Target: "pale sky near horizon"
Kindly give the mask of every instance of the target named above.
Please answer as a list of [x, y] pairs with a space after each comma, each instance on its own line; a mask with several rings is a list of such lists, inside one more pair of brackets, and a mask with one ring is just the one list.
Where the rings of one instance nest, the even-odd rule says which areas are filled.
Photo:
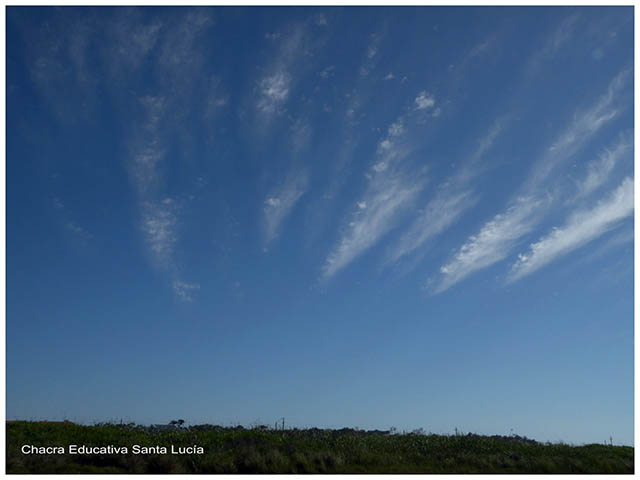
[[188, 423], [272, 424], [280, 417], [297, 426], [423, 429], [439, 433], [522, 434], [542, 441], [633, 443], [633, 175], [633, 7], [270, 7], [155, 8], [7, 7], [6, 97], [7, 419], [72, 419], [84, 423], [116, 419], [156, 424], [183, 417]]

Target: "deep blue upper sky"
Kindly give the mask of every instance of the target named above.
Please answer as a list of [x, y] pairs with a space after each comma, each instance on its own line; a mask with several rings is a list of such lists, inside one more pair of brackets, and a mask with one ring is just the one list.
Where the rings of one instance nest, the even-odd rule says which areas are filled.
[[633, 7], [601, 8], [292, 8], [7, 8], [7, 412], [8, 418], [95, 421], [121, 419], [154, 424], [182, 417], [190, 423], [272, 423], [280, 417], [297, 426], [415, 429], [525, 435], [544, 441], [633, 443]]

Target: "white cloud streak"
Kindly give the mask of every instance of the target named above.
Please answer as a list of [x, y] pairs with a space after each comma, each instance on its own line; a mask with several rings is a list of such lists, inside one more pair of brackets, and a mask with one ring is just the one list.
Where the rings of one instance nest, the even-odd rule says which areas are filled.
[[589, 210], [583, 210], [572, 214], [563, 227], [554, 229], [549, 235], [530, 245], [529, 253], [519, 255], [517, 262], [513, 265], [508, 281], [512, 282], [532, 273], [556, 259], [594, 240], [615, 226], [621, 220], [633, 214], [633, 180], [628, 176], [607, 198], [601, 201], [593, 208]]
[[308, 35], [307, 28], [303, 25], [299, 24], [293, 26], [290, 34], [286, 37], [274, 56], [274, 60], [265, 68], [266, 72], [258, 82], [258, 89], [259, 95], [256, 105], [256, 109], [263, 117], [268, 118], [282, 111], [289, 98], [295, 82], [293, 72], [295, 65], [304, 53]]
[[544, 215], [553, 199], [544, 201], [541, 186], [558, 166], [565, 164], [567, 160], [577, 153], [603, 126], [617, 115], [618, 111], [614, 106], [617, 95], [625, 84], [631, 71], [627, 70], [617, 75], [609, 85], [607, 92], [592, 106], [580, 115], [576, 116], [569, 126], [534, 165], [533, 170], [521, 189], [521, 193], [517, 200], [511, 203], [505, 212], [497, 215], [482, 227], [479, 233], [470, 237], [454, 255], [452, 259], [439, 270], [442, 275], [440, 284], [435, 288], [435, 294], [444, 291], [473, 273], [503, 260], [516, 245], [517, 240], [529, 233]]
[[417, 110], [426, 110], [432, 108], [435, 104], [435, 100], [433, 96], [425, 91], [423, 91], [418, 94], [414, 101], [416, 111]]
[[408, 179], [400, 175], [376, 174], [375, 180], [371, 183], [363, 201], [358, 203], [354, 217], [339, 243], [329, 255], [323, 269], [323, 276], [326, 280], [342, 269], [376, 243], [380, 238], [391, 230], [395, 224], [400, 213], [413, 202], [424, 185], [424, 181]]
[[142, 206], [142, 229], [144, 233], [155, 263], [157, 267], [164, 269], [172, 267], [173, 252], [177, 239], [176, 228], [178, 219], [177, 214], [177, 206], [174, 200], [170, 198], [166, 198], [159, 202], [145, 201]]
[[454, 256], [452, 260], [440, 269], [443, 279], [434, 292], [438, 293], [444, 291], [476, 271], [487, 267], [505, 258], [514, 247], [517, 240], [532, 230], [536, 222], [535, 212], [541, 206], [541, 202], [531, 198], [521, 197], [504, 213], [499, 214], [483, 226], [479, 233], [470, 237]]
[[579, 11], [570, 15], [561, 21], [555, 29], [547, 36], [543, 46], [532, 55], [530, 57], [525, 68], [526, 76], [529, 77], [538, 71], [543, 63], [558, 54], [571, 40], [574, 36], [576, 30], [576, 26], [581, 15]]
[[162, 38], [157, 64], [162, 70], [161, 81], [167, 83], [173, 91], [173, 96], [189, 96], [193, 93], [194, 83], [200, 76], [205, 56], [202, 39], [202, 35], [213, 23], [212, 10], [204, 8], [192, 8], [175, 22], [171, 22], [170, 28], [167, 28]]
[[409, 229], [405, 232], [389, 255], [387, 261], [394, 262], [415, 251], [431, 239], [443, 232], [457, 221], [464, 212], [476, 204], [477, 200], [470, 191], [442, 191], [428, 203], [424, 211], [413, 223]]
[[322, 70], [319, 74], [320, 78], [326, 79], [335, 75], [335, 66], [331, 65]]
[[290, 89], [291, 80], [289, 75], [285, 71], [281, 71], [264, 78], [260, 82], [260, 86], [261, 96], [257, 105], [258, 110], [264, 113], [273, 113], [277, 112], [287, 99]]
[[480, 159], [493, 145], [496, 139], [503, 131], [506, 127], [509, 119], [508, 116], [502, 116], [495, 120], [486, 136], [479, 141], [478, 146], [471, 156], [470, 162], [474, 163]]
[[[68, 119], [79, 113], [87, 114], [98, 99], [99, 92], [105, 92], [121, 117], [128, 121], [122, 128], [131, 132], [127, 142], [128, 154], [126, 166], [132, 187], [136, 192], [140, 215], [140, 228], [154, 266], [172, 271], [172, 280], [176, 278], [172, 255], [177, 239], [178, 210], [175, 205], [167, 203], [167, 195], [162, 193], [164, 181], [161, 168], [166, 159], [165, 150], [168, 144], [165, 138], [186, 123], [181, 121], [191, 108], [193, 98], [202, 96], [195, 86], [200, 84], [205, 46], [201, 36], [213, 22], [212, 9], [193, 9], [174, 15], [149, 15], [137, 8], [124, 8], [103, 14], [90, 14], [80, 17], [52, 11], [51, 25], [48, 20], [27, 45], [25, 56], [29, 63], [34, 80], [59, 111], [61, 119]], [[210, 110], [223, 106], [224, 97], [219, 95], [201, 103]], [[82, 227], [69, 221], [66, 229], [81, 237], [89, 235]], [[95, 73], [95, 65], [102, 65], [104, 71], [102, 76]], [[217, 94], [217, 79], [213, 77], [211, 92]], [[143, 68], [145, 72], [144, 81], [139, 74]], [[154, 92], [144, 97], [141, 92]]]
[[167, 106], [164, 97], [154, 97], [149, 96], [139, 99], [144, 111], [144, 119], [137, 136], [132, 143], [129, 168], [132, 180], [137, 191], [141, 218], [141, 229], [148, 247], [152, 265], [159, 270], [167, 270], [172, 273], [173, 278], [172, 289], [179, 300], [189, 302], [193, 300], [190, 285], [175, 278], [176, 266], [174, 260], [175, 247], [178, 241], [178, 228], [180, 213], [180, 206], [174, 198], [160, 196], [162, 180], [160, 173], [160, 165], [165, 156], [165, 151], [161, 138], [163, 118], [167, 113]]
[[477, 203], [478, 198], [468, 186], [469, 182], [477, 173], [476, 163], [491, 147], [495, 140], [505, 127], [505, 118], [501, 117], [494, 122], [486, 136], [481, 139], [477, 148], [471, 155], [465, 166], [453, 177], [444, 182], [438, 187], [436, 195], [428, 203], [423, 211], [404, 234], [387, 256], [386, 263], [394, 263], [415, 251], [422, 246], [429, 240], [442, 233], [456, 222], [462, 215], [466, 211]]
[[138, 101], [143, 108], [144, 119], [137, 135], [132, 142], [129, 169], [133, 184], [137, 191], [140, 206], [141, 222], [141, 227], [150, 250], [153, 263], [158, 268], [165, 269], [171, 267], [173, 250], [176, 240], [175, 227], [177, 219], [173, 201], [169, 198], [159, 201], [155, 200], [160, 183], [159, 166], [164, 157], [164, 149], [161, 143], [160, 129], [162, 118], [165, 112], [165, 101], [163, 97], [145, 96]]
[[133, 182], [140, 195], [144, 196], [150, 193], [153, 188], [158, 186], [159, 179], [158, 172], [158, 166], [164, 156], [164, 149], [161, 144], [159, 132], [160, 122], [165, 109], [165, 102], [163, 97], [154, 97], [148, 96], [140, 99], [140, 103], [143, 107], [145, 111], [145, 120], [140, 131], [138, 138], [133, 142], [132, 151], [132, 156], [130, 166], [130, 172], [133, 178]]
[[124, 8], [119, 11], [114, 21], [109, 24], [107, 33], [111, 41], [105, 45], [108, 58], [108, 67], [111, 74], [118, 84], [124, 83], [124, 75], [139, 68], [145, 58], [157, 45], [158, 38], [163, 26], [162, 22], [156, 19], [146, 25], [142, 21], [140, 9]]
[[384, 36], [384, 33], [375, 33], [370, 35], [370, 42], [367, 48], [365, 62], [360, 66], [359, 72], [361, 77], [366, 77], [375, 69], [377, 62], [377, 56], [380, 46], [381, 41]]
[[376, 152], [376, 160], [371, 169], [378, 173], [383, 172], [406, 157], [414, 149], [407, 141], [405, 137], [406, 131], [406, 125], [407, 119], [405, 115], [400, 115], [395, 122], [391, 123], [387, 130], [387, 134], [378, 144]]
[[620, 248], [629, 244], [629, 248], [633, 249], [634, 236], [633, 225], [630, 226], [630, 227], [619, 232], [612, 236], [605, 242], [596, 249], [590, 252], [589, 255], [584, 258], [585, 261], [590, 262], [600, 258]]
[[620, 136], [613, 146], [605, 149], [600, 155], [598, 159], [589, 163], [587, 167], [587, 173], [584, 179], [578, 183], [578, 188], [577, 199], [584, 198], [592, 193], [604, 184], [617, 164], [627, 155], [632, 159], [632, 136], [626, 134]]
[[296, 154], [303, 150], [308, 146], [312, 133], [312, 129], [309, 121], [305, 118], [297, 118], [290, 127], [290, 136], [293, 153]]
[[282, 185], [270, 193], [265, 200], [263, 207], [265, 239], [267, 244], [277, 237], [281, 225], [285, 218], [289, 216], [298, 200], [306, 191], [308, 183], [308, 176], [307, 172], [303, 170], [295, 173], [291, 173]]
[[67, 230], [71, 232], [83, 241], [90, 240], [94, 236], [84, 228], [77, 223], [72, 221], [68, 221], [66, 225]]
[[[258, 115], [263, 127], [268, 127], [276, 116], [287, 112], [287, 103], [291, 98], [298, 80], [305, 72], [309, 74], [313, 67], [305, 58], [311, 56], [317, 46], [313, 40], [309, 23], [295, 23], [287, 27], [288, 34], [282, 35], [271, 61], [264, 69], [264, 74], [258, 83], [259, 95], [256, 105]], [[312, 125], [309, 120], [309, 112], [298, 115], [287, 114], [290, 124], [288, 136], [292, 159], [283, 181], [269, 192], [262, 204], [262, 220], [265, 243], [268, 244], [278, 237], [282, 224], [293, 211], [296, 204], [307, 190], [309, 181], [309, 168], [300, 165], [305, 161], [300, 153], [309, 146], [313, 133]], [[322, 78], [327, 78], [332, 75], [335, 68], [332, 64], [319, 73]], [[326, 18], [322, 16], [316, 18], [321, 22], [315, 26], [325, 26]]]
[[616, 105], [617, 96], [624, 86], [631, 74], [631, 70], [624, 70], [611, 81], [605, 94], [597, 102], [584, 112], [577, 114], [569, 127], [551, 146], [542, 158], [537, 162], [531, 175], [524, 186], [525, 190], [531, 192], [538, 188], [550, 175], [556, 168], [562, 165], [579, 151], [602, 127], [616, 117], [623, 107]]
[[219, 76], [213, 75], [210, 81], [209, 89], [206, 101], [206, 105], [205, 117], [214, 117], [218, 110], [228, 105], [229, 101], [229, 96], [223, 91], [221, 78]]
[[172, 285], [174, 292], [179, 299], [184, 302], [192, 302], [193, 300], [192, 291], [201, 289], [199, 284], [192, 284], [176, 279]]
[[427, 182], [425, 174], [426, 168], [410, 176], [402, 170], [401, 163], [417, 146], [407, 139], [410, 121], [416, 110], [430, 110], [435, 104], [435, 98], [424, 91], [419, 93], [406, 114], [401, 115], [388, 126], [386, 134], [378, 143], [375, 158], [367, 175], [369, 180], [367, 189], [362, 200], [358, 201], [351, 222], [338, 243], [329, 254], [324, 266], [322, 275], [325, 280], [334, 275], [379, 241], [385, 235], [394, 228], [403, 212], [414, 203]]

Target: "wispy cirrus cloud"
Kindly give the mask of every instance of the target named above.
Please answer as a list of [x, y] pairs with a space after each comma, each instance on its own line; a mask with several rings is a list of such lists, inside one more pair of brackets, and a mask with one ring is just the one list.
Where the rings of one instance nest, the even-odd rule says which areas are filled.
[[181, 300], [185, 302], [193, 302], [193, 292], [200, 289], [200, 284], [189, 283], [175, 279], [172, 285], [173, 290], [177, 297]]
[[321, 70], [318, 75], [322, 78], [325, 79], [332, 77], [335, 75], [335, 65], [331, 65]]
[[[446, 72], [447, 80], [446, 82], [448, 95], [444, 95], [448, 98], [449, 108], [456, 108], [463, 96], [462, 90], [466, 90], [466, 86], [474, 77], [473, 70], [481, 65], [486, 65], [488, 61], [494, 61], [499, 57], [500, 51], [500, 46], [503, 42], [499, 39], [502, 35], [498, 32], [495, 32], [481, 40], [455, 59], [449, 64]], [[452, 106], [451, 102], [455, 102]]]
[[548, 39], [547, 44], [543, 50], [545, 52], [555, 52], [568, 42], [573, 35], [582, 12], [575, 12], [561, 21], [556, 29]]
[[364, 196], [364, 200], [357, 202], [356, 210], [348, 227], [337, 245], [328, 256], [322, 271], [324, 280], [330, 278], [375, 244], [384, 235], [394, 227], [398, 219], [398, 215], [412, 203], [424, 186], [426, 179], [407, 178], [403, 175], [398, 173], [389, 174], [377, 173]]
[[72, 221], [68, 221], [66, 225], [67, 230], [71, 232], [83, 241], [89, 240], [94, 236], [90, 233], [83, 227], [76, 222]]
[[170, 198], [165, 198], [159, 202], [145, 201], [142, 205], [142, 229], [144, 233], [152, 255], [154, 263], [161, 269], [167, 269], [172, 266], [174, 249], [177, 239], [176, 227], [178, 220], [178, 208], [174, 199]]
[[626, 155], [632, 161], [633, 145], [633, 138], [629, 132], [625, 132], [619, 136], [617, 140], [609, 147], [600, 153], [598, 159], [590, 162], [587, 166], [587, 174], [577, 185], [578, 191], [576, 195], [576, 199], [580, 199], [588, 196], [604, 184], [608, 179], [614, 168]]
[[265, 238], [265, 242], [268, 244], [277, 237], [281, 224], [292, 211], [295, 205], [301, 197], [306, 191], [308, 184], [308, 174], [306, 170], [302, 170], [297, 172], [291, 172], [282, 185], [273, 190], [264, 201], [263, 208], [263, 215]]
[[360, 68], [359, 73], [362, 77], [366, 77], [375, 69], [377, 62], [377, 57], [381, 42], [385, 34], [381, 32], [379, 33], [374, 33], [370, 35], [370, 41], [367, 47], [364, 61]]
[[[477, 197], [470, 189], [465, 188], [466, 184], [477, 172], [470, 168], [465, 168], [438, 188], [437, 197], [422, 210], [423, 214], [414, 223], [388, 255], [385, 263], [392, 263], [418, 248], [430, 238], [445, 230], [459, 218], [461, 214], [475, 204]], [[407, 112], [399, 117], [388, 129], [386, 138], [379, 142], [375, 161], [372, 168], [376, 174], [384, 172], [392, 165], [411, 153], [420, 142], [416, 135], [410, 140], [405, 137], [405, 131], [410, 129], [409, 123], [424, 124], [426, 119], [437, 117], [441, 114], [441, 102], [430, 90], [424, 89], [417, 93], [407, 108]], [[485, 55], [495, 42], [493, 37], [473, 47], [462, 62], [465, 66], [462, 70], [458, 69], [455, 75], [459, 76], [471, 59]], [[491, 145], [504, 125], [496, 123], [485, 140], [485, 145], [481, 145], [473, 156], [479, 158]], [[356, 113], [359, 106], [359, 95], [353, 95], [353, 99], [346, 114], [352, 125], [357, 123]], [[383, 80], [390, 80], [396, 77], [390, 72]], [[371, 57], [375, 58], [376, 51], [370, 51]], [[472, 159], [468, 164], [474, 164]]]
[[229, 95], [225, 93], [222, 87], [222, 81], [221, 77], [217, 75], [213, 75], [210, 80], [206, 103], [205, 119], [206, 118], [214, 117], [219, 109], [226, 107], [229, 103]]
[[413, 223], [400, 239], [388, 255], [386, 263], [393, 263], [417, 250], [429, 240], [442, 233], [459, 219], [463, 213], [477, 203], [477, 198], [471, 190], [463, 191], [444, 191], [448, 189], [442, 189], [427, 205], [423, 212]]
[[376, 153], [376, 159], [372, 167], [375, 172], [379, 173], [388, 169], [391, 165], [400, 161], [412, 152], [416, 147], [419, 140], [411, 136], [412, 121], [427, 112], [436, 117], [440, 111], [439, 107], [434, 109], [436, 102], [435, 97], [423, 90], [416, 96], [407, 112], [397, 117], [395, 121], [388, 126], [385, 137], [378, 142]]
[[500, 117], [492, 124], [487, 135], [480, 140], [478, 146], [472, 153], [458, 173], [438, 186], [434, 197], [429, 201], [424, 209], [387, 255], [386, 263], [393, 263], [414, 252], [421, 247], [429, 240], [440, 234], [456, 222], [462, 215], [466, 211], [477, 203], [478, 197], [469, 186], [469, 182], [478, 172], [476, 164], [493, 144], [495, 140], [505, 127], [506, 117]]
[[410, 148], [404, 138], [405, 129], [403, 116], [401, 117], [388, 127], [387, 136], [378, 143], [376, 154], [377, 154], [377, 159], [372, 168], [377, 173], [383, 172], [389, 168], [392, 163], [400, 160], [409, 153]]
[[554, 229], [551, 233], [531, 245], [528, 253], [519, 255], [517, 261], [512, 267], [508, 281], [513, 282], [532, 273], [560, 257], [594, 240], [615, 226], [621, 220], [633, 214], [633, 180], [628, 176], [608, 197], [598, 203], [594, 208], [573, 213], [563, 227]]
[[534, 164], [532, 172], [521, 187], [519, 197], [508, 206], [506, 211], [497, 215], [482, 227], [479, 233], [470, 237], [460, 248], [449, 262], [440, 268], [441, 280], [435, 290], [435, 294], [444, 291], [473, 273], [503, 260], [515, 246], [518, 239], [529, 233], [545, 214], [553, 199], [545, 199], [541, 187], [555, 169], [564, 164], [583, 147], [600, 129], [617, 115], [618, 107], [614, 104], [630, 73], [626, 70], [617, 75], [610, 83], [606, 93], [589, 108], [576, 116], [567, 128]]
[[143, 120], [136, 130], [135, 136], [130, 145], [131, 157], [128, 165], [133, 184], [141, 198], [153, 194], [153, 190], [159, 187], [159, 165], [164, 157], [165, 149], [161, 139], [161, 121], [166, 110], [164, 96], [144, 96], [139, 99], [139, 104], [142, 108]]
[[543, 205], [543, 200], [527, 197], [521, 197], [503, 213], [497, 215], [483, 226], [479, 233], [470, 237], [460, 248], [449, 262], [440, 268], [442, 279], [439, 285], [435, 288], [435, 293], [441, 293], [476, 271], [487, 267], [505, 258], [514, 247], [517, 241], [524, 235], [531, 232], [538, 220], [539, 210]]
[[[305, 164], [305, 159], [301, 154], [308, 146], [313, 136], [313, 125], [310, 119], [313, 113], [312, 102], [308, 102], [305, 107], [294, 112], [287, 111], [287, 106], [296, 90], [296, 85], [309, 75], [315, 76], [317, 72], [313, 63], [308, 60], [323, 43], [323, 35], [311, 35], [318, 32], [318, 27], [326, 26], [326, 18], [322, 16], [313, 16], [304, 22], [293, 23], [286, 26], [278, 38], [274, 39], [273, 53], [268, 64], [263, 67], [263, 73], [258, 82], [258, 97], [255, 105], [257, 117], [262, 127], [270, 127], [276, 119], [289, 121], [288, 150], [284, 156], [289, 156], [288, 164], [282, 177], [274, 181], [262, 204], [262, 221], [265, 243], [267, 245], [277, 238], [282, 224], [293, 211], [296, 204], [307, 191], [311, 168]], [[334, 66], [328, 66], [320, 73], [320, 77], [325, 79], [333, 75]], [[271, 176], [272, 168], [267, 175]]]
[[300, 117], [293, 122], [290, 128], [290, 135], [292, 149], [294, 154], [298, 154], [308, 146], [312, 135], [312, 128], [308, 119]]
[[[290, 135], [290, 151], [292, 158], [285, 179], [272, 189], [267, 195], [263, 203], [262, 216], [265, 241], [267, 245], [277, 238], [282, 224], [293, 211], [295, 206], [299, 200], [307, 191], [309, 182], [309, 167], [303, 165], [301, 153], [306, 149], [309, 144], [312, 133], [311, 125], [306, 117], [298, 117], [291, 125], [289, 129]], [[265, 246], [264, 251], [268, 251]]]
[[594, 104], [589, 108], [576, 114], [570, 125], [547, 150], [541, 159], [536, 162], [532, 173], [525, 184], [524, 188], [530, 191], [537, 189], [549, 176], [552, 172], [571, 158], [606, 124], [616, 117], [626, 106], [619, 102], [619, 93], [625, 86], [631, 74], [631, 70], [624, 70], [614, 77], [610, 83], [606, 93]]
[[165, 99], [161, 96], [144, 96], [139, 99], [139, 104], [142, 109], [142, 119], [131, 141], [130, 148], [130, 157], [128, 165], [130, 177], [137, 193], [140, 213], [140, 226], [149, 249], [150, 255], [154, 266], [159, 269], [165, 270], [173, 268], [173, 253], [177, 239], [176, 228], [178, 212], [176, 203], [172, 198], [166, 197], [158, 200], [162, 185], [161, 166], [165, 156], [165, 147], [162, 140], [163, 119], [167, 108]]
[[503, 115], [496, 119], [485, 136], [481, 138], [476, 149], [473, 152], [470, 159], [470, 164], [473, 165], [493, 146], [495, 141], [498, 137], [508, 126], [510, 119], [510, 115]]
[[530, 56], [525, 66], [525, 75], [528, 77], [538, 71], [543, 63], [558, 54], [571, 40], [574, 36], [581, 16], [581, 12], [574, 12], [566, 17], [558, 23], [556, 27], [544, 38], [542, 47]]
[[181, 82], [188, 81], [189, 74], [194, 70], [199, 70], [203, 59], [202, 52], [196, 47], [200, 34], [213, 24], [212, 10], [205, 8], [190, 9], [185, 15], [174, 20], [163, 36], [158, 61], [159, 65], [173, 76], [180, 77]]
[[414, 110], [422, 114], [427, 116], [436, 117], [440, 115], [441, 111], [440, 107], [436, 107], [436, 101], [434, 95], [430, 94], [425, 90], [418, 94], [414, 101]]
[[93, 234], [91, 233], [79, 223], [71, 218], [71, 213], [68, 208], [60, 197], [55, 196], [51, 198], [51, 205], [57, 213], [57, 215], [60, 219], [61, 223], [64, 223], [64, 228], [69, 232], [73, 234], [76, 239], [80, 240], [81, 243], [86, 245], [88, 241], [93, 238]]
[[[32, 81], [54, 116], [63, 123], [71, 123], [79, 120], [86, 121], [93, 112], [96, 101], [96, 87], [100, 79], [88, 66], [95, 43], [102, 31], [104, 25], [92, 14], [82, 15], [75, 11], [51, 10], [47, 16], [38, 23], [25, 22], [20, 28], [24, 28], [24, 57]], [[21, 23], [30, 16], [14, 15], [13, 20]]]
[[[132, 134], [129, 140], [129, 157], [127, 165], [132, 184], [137, 193], [140, 216], [140, 227], [149, 250], [152, 266], [170, 274], [172, 288], [177, 299], [190, 302], [195, 285], [186, 282], [178, 276], [179, 267], [175, 258], [179, 237], [178, 233], [183, 206], [176, 195], [167, 195], [165, 172], [168, 164], [173, 159], [167, 158], [168, 138], [178, 129], [182, 128], [182, 120], [192, 114], [189, 105], [196, 92], [195, 86], [201, 76], [204, 60], [204, 51], [199, 41], [204, 33], [213, 23], [211, 9], [189, 9], [182, 15], [173, 16], [162, 21], [155, 19], [151, 23], [133, 26], [124, 20], [124, 30], [115, 28], [118, 51], [108, 50], [115, 65], [137, 70], [145, 57], [152, 66], [149, 70], [156, 88], [146, 90], [154, 93], [137, 96], [133, 116], [138, 119], [131, 128]], [[204, 112], [204, 118], [212, 116], [218, 108], [226, 105], [227, 97], [222, 93], [220, 76], [210, 75], [209, 85], [205, 87], [206, 101], [200, 104], [199, 116]], [[126, 41], [123, 34], [129, 34], [133, 39], [133, 60], [123, 59], [126, 54]], [[133, 15], [138, 15], [138, 10], [132, 10]], [[190, 133], [185, 131], [185, 138]]]
[[280, 33], [278, 37], [274, 39], [278, 45], [270, 63], [264, 67], [264, 73], [257, 82], [258, 97], [256, 103], [256, 111], [264, 120], [268, 120], [275, 115], [282, 112], [289, 98], [297, 80], [295, 75], [296, 65], [304, 56], [307, 51], [309, 40], [308, 26], [300, 23], [289, 26], [287, 34]]
[[148, 57], [156, 46], [160, 37], [164, 24], [159, 18], [152, 18], [148, 21], [142, 18], [142, 14], [139, 9], [131, 8], [123, 8], [117, 10], [114, 18], [106, 26], [109, 41], [104, 47], [107, 60], [106, 64], [111, 76], [111, 80], [119, 84], [123, 83], [126, 75], [140, 68], [144, 59]]
[[283, 71], [279, 71], [269, 76], [262, 78], [259, 85], [261, 96], [257, 104], [257, 108], [261, 113], [270, 114], [277, 112], [287, 99], [289, 95], [291, 82], [291, 78], [287, 72]]
[[54, 197], [52, 200], [52, 204], [55, 209], [58, 210], [63, 210], [65, 206], [63, 201], [58, 197]]
[[[105, 58], [105, 64], [110, 74], [108, 86], [115, 98], [124, 97], [126, 102], [131, 101], [127, 97], [132, 94], [139, 96], [141, 91], [158, 90], [153, 95], [164, 95], [174, 114], [187, 115], [186, 106], [198, 89], [206, 56], [205, 46], [202, 40], [203, 36], [214, 23], [213, 9], [199, 8], [190, 9], [182, 14], [166, 15], [144, 15], [143, 10], [138, 8], [123, 8], [114, 10], [114, 16], [106, 21], [106, 29], [107, 41], [99, 49]], [[153, 81], [145, 83], [138, 74], [145, 70], [145, 79], [150, 75]], [[150, 89], [149, 83], [155, 86]]]
[[426, 110], [432, 108], [435, 104], [435, 100], [433, 96], [425, 91], [421, 91], [417, 96], [414, 101], [415, 109], [418, 110]]
[[368, 186], [361, 200], [357, 202], [348, 226], [342, 234], [338, 243], [332, 250], [328, 256], [322, 270], [323, 280], [330, 278], [375, 244], [397, 224], [398, 218], [415, 200], [427, 181], [424, 169], [410, 176], [402, 167], [401, 162], [416, 147], [407, 140], [407, 115], [402, 115], [389, 125], [385, 136], [378, 142], [375, 158], [367, 174]]
[[583, 260], [589, 262], [600, 258], [624, 246], [628, 246], [632, 249], [633, 248], [634, 236], [633, 225], [630, 225], [629, 227], [611, 235], [605, 242], [596, 249], [590, 252]]
[[[88, 114], [93, 106], [100, 102], [99, 94], [105, 93], [121, 118], [126, 120], [122, 130], [130, 132], [125, 141], [127, 150], [125, 165], [132, 188], [136, 194], [140, 217], [139, 226], [149, 250], [153, 265], [168, 271], [176, 279], [173, 255], [177, 241], [177, 227], [180, 212], [163, 201], [176, 195], [167, 195], [165, 174], [168, 164], [177, 160], [165, 157], [166, 150], [176, 137], [175, 131], [182, 128], [183, 138], [189, 135], [183, 120], [194, 112], [192, 99], [203, 96], [200, 88], [205, 55], [202, 35], [213, 24], [212, 9], [188, 9], [168, 15], [163, 11], [144, 13], [142, 9], [126, 7], [107, 11], [87, 10], [79, 13], [72, 9], [64, 12], [52, 10], [32, 34], [24, 51], [33, 80], [57, 112], [61, 120], [67, 121]], [[219, 77], [212, 77], [209, 100], [198, 104], [198, 115], [205, 108], [209, 115], [227, 99], [221, 92]], [[67, 229], [77, 235], [86, 237], [77, 223], [67, 222]], [[101, 76], [95, 65], [104, 68]]]
[[[345, 94], [346, 103], [344, 107], [342, 134], [342, 145], [333, 162], [331, 180], [323, 196], [321, 203], [334, 199], [344, 186], [347, 178], [345, 173], [353, 163], [354, 153], [359, 146], [361, 135], [357, 128], [366, 114], [364, 110], [369, 103], [375, 98], [374, 82], [369, 74], [373, 69], [378, 56], [379, 46], [385, 35], [385, 28], [369, 35], [369, 42], [363, 54], [364, 59], [355, 73], [354, 88]], [[321, 212], [319, 216], [325, 219], [324, 207], [313, 208], [313, 215], [318, 216], [317, 211]]]
[[171, 287], [177, 299], [186, 302], [193, 302], [194, 292], [200, 288], [199, 284], [186, 282], [178, 277], [178, 270], [175, 259], [175, 251], [179, 238], [178, 232], [182, 207], [176, 198], [167, 197], [158, 201], [146, 200], [141, 203], [141, 227], [151, 255], [151, 261], [157, 269], [170, 272], [173, 278]]

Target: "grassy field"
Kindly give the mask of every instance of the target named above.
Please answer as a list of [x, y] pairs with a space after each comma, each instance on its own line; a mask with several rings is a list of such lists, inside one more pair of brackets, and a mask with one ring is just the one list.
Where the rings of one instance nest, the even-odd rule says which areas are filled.
[[[165, 432], [155, 432], [148, 428], [131, 425], [101, 425], [93, 426], [32, 422], [8, 422], [7, 427], [7, 473], [625, 473], [634, 473], [634, 451], [632, 447], [599, 445], [572, 446], [563, 444], [542, 444], [517, 436], [508, 437], [471, 435], [393, 434], [346, 429], [338, 430], [270, 430], [263, 427], [251, 429], [202, 426]], [[150, 446], [165, 446], [167, 450], [196, 445], [203, 448], [203, 454], [132, 454], [133, 445]], [[128, 454], [68, 454], [70, 444], [100, 447], [127, 446]], [[66, 454], [23, 454], [22, 445], [36, 446], [63, 446]]]

